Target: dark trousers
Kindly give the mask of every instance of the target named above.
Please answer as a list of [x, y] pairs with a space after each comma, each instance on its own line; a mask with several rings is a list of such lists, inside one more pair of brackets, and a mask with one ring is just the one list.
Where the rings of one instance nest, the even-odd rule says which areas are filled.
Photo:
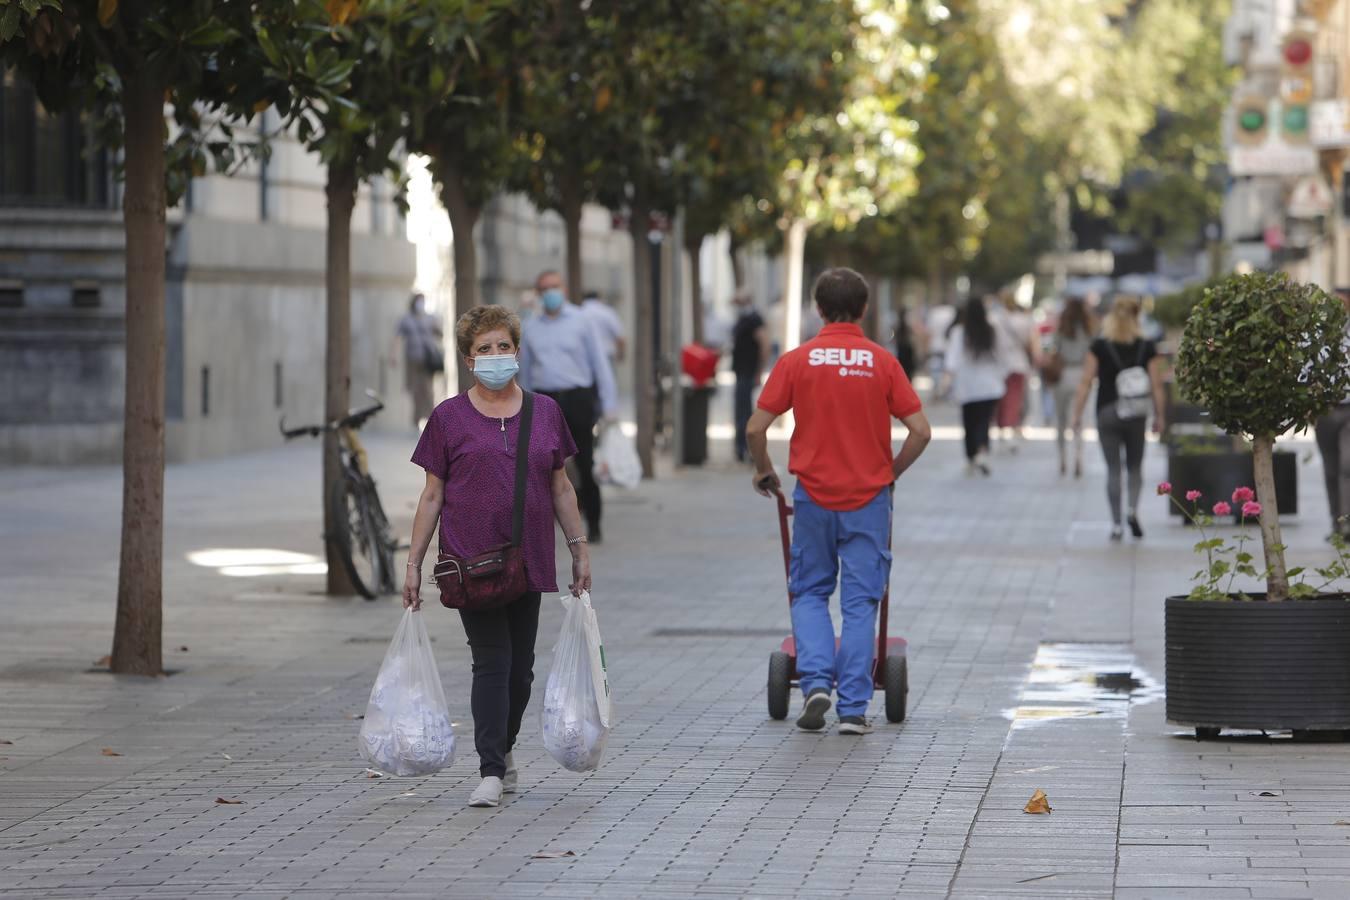
[[990, 426], [996, 409], [1000, 401], [995, 399], [966, 403], [961, 405], [966, 457], [972, 462], [981, 451], [988, 452], [990, 441], [989, 436]]
[[577, 490], [579, 503], [587, 522], [590, 535], [596, 536], [600, 533], [601, 513], [601, 491], [594, 477], [593, 462], [597, 417], [597, 398], [593, 388], [588, 387], [558, 392], [541, 392], [558, 402], [578, 450], [576, 460], [578, 479]]
[[1342, 522], [1342, 518], [1350, 515], [1350, 404], [1343, 404], [1331, 410], [1316, 422], [1316, 437], [1322, 459], [1327, 492], [1334, 530], [1350, 537], [1350, 521]]
[[474, 721], [475, 747], [480, 760], [480, 775], [502, 777], [506, 770], [505, 757], [515, 743], [531, 693], [535, 645], [541, 601], [540, 592], [530, 592], [503, 607], [484, 611], [459, 610], [472, 655], [471, 709]]
[[754, 411], [754, 394], [759, 382], [759, 377], [738, 373], [736, 379], [734, 398], [735, 451], [737, 461], [745, 461], [748, 454], [748, 446], [746, 434], [748, 422]]

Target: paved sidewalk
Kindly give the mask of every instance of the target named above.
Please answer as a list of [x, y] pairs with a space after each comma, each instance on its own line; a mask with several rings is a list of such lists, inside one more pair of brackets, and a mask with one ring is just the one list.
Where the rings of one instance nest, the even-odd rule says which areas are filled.
[[[313, 566], [317, 545], [318, 449], [304, 446], [170, 470], [165, 643], [171, 677], [146, 682], [90, 670], [108, 648], [113, 611], [120, 488], [115, 470], [0, 472], [0, 742], [0, 832], [0, 895], [16, 897], [786, 897], [1350, 897], [1350, 753], [1344, 745], [1241, 738], [1199, 745], [1165, 722], [1153, 680], [1161, 681], [1161, 597], [1183, 589], [1193, 539], [1146, 496], [1143, 544], [1109, 545], [1096, 448], [1084, 481], [1060, 480], [1045, 441], [999, 457], [991, 480], [965, 478], [956, 441], [941, 439], [897, 494], [893, 623], [911, 642], [910, 719], [862, 738], [805, 734], [765, 716], [765, 663], [788, 624], [773, 506], [750, 493], [748, 473], [724, 465], [679, 474], [609, 498], [605, 545], [595, 550], [595, 597], [611, 665], [619, 721], [604, 766], [585, 778], [561, 770], [540, 748], [534, 706], [518, 749], [523, 791], [494, 812], [462, 807], [476, 779], [468, 711], [469, 656], [455, 615], [427, 608], [461, 748], [453, 767], [428, 779], [368, 779], [356, 751], [357, 720], [399, 612], [395, 602], [324, 598]], [[392, 516], [406, 524], [419, 481], [408, 439], [372, 441], [373, 465]], [[1326, 516], [1315, 456], [1301, 467], [1303, 515], [1285, 534], [1295, 552], [1320, 552]], [[542, 681], [561, 611], [547, 603], [539, 643]], [[1045, 789], [1056, 812], [1034, 817], [1020, 811], [1034, 789]], [[1120, 687], [1110, 676], [1086, 697], [1082, 685], [1124, 671], [1139, 683]], [[1148, 483], [1164, 474], [1161, 449], [1150, 446]], [[569, 859], [532, 859], [548, 850], [576, 853]]]

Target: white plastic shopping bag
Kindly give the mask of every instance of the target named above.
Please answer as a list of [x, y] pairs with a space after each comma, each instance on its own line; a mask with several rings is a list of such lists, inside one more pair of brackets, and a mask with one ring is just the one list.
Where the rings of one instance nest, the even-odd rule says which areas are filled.
[[405, 612], [382, 663], [370, 696], [359, 739], [360, 753], [374, 769], [391, 775], [410, 776], [431, 774], [450, 765], [454, 755], [454, 734], [423, 614], [410, 609]]
[[593, 471], [598, 482], [610, 483], [629, 489], [637, 487], [642, 477], [642, 468], [633, 439], [626, 434], [618, 423], [609, 426], [602, 432], [599, 443], [595, 450]]
[[545, 748], [566, 769], [576, 772], [593, 771], [600, 765], [612, 723], [612, 708], [603, 647], [596, 616], [587, 591], [579, 597], [564, 595], [565, 618], [554, 653], [541, 712], [541, 730]]

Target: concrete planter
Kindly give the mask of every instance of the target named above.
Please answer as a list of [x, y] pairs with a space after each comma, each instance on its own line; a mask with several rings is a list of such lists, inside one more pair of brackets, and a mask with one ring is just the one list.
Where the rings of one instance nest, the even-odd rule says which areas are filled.
[[1350, 595], [1340, 594], [1271, 604], [1258, 594], [1250, 601], [1192, 601], [1180, 596], [1167, 598], [1165, 606], [1166, 696], [1167, 720], [1196, 730], [1197, 738], [1216, 738], [1221, 728], [1310, 731], [1350, 731]]

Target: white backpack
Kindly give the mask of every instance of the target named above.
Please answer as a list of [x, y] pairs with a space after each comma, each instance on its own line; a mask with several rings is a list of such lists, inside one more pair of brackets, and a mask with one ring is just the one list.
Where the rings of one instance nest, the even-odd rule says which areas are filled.
[[1145, 341], [1139, 340], [1135, 365], [1125, 368], [1117, 353], [1113, 342], [1106, 340], [1106, 346], [1119, 371], [1115, 379], [1117, 395], [1115, 407], [1118, 418], [1122, 420], [1131, 420], [1147, 417], [1152, 406], [1151, 393], [1151, 380], [1143, 362]]

